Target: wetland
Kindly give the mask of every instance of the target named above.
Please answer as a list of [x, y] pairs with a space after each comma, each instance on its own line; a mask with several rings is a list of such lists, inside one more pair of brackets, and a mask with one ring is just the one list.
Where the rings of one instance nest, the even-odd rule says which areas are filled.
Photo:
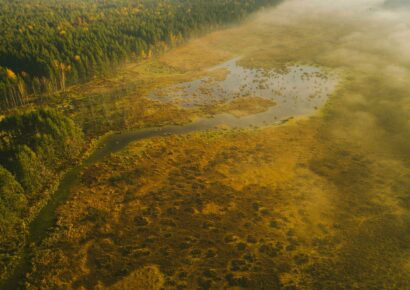
[[[288, 0], [275, 7], [262, 10], [240, 24], [196, 38], [153, 59], [125, 65], [115, 76], [69, 88], [69, 97], [56, 103], [89, 133], [96, 135], [116, 131], [101, 139], [92, 154], [65, 176], [53, 198], [30, 227], [30, 244], [11, 284], [14, 288], [37, 289], [391, 289], [410, 289], [410, 11], [402, 8], [400, 1], [350, 0], [335, 3], [322, 0]], [[104, 123], [98, 119], [103, 113]]]

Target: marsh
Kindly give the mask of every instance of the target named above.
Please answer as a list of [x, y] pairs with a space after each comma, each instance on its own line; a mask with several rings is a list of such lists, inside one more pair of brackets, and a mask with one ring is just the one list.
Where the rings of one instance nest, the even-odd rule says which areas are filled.
[[[76, 182], [70, 183], [68, 199], [56, 211], [56, 225], [42, 241], [33, 246], [32, 267], [26, 277], [26, 288], [31, 289], [128, 289], [333, 289], [410, 289], [410, 11], [408, 1], [360, 0], [327, 1], [323, 0], [287, 0], [274, 7], [262, 9], [239, 24], [198, 37], [151, 60], [126, 66], [116, 77], [97, 87], [93, 82], [75, 87], [74, 91], [108, 91], [129, 83], [138, 84], [138, 95], [133, 91], [112, 106], [129, 113], [130, 131], [110, 138], [124, 142], [108, 150], [80, 169]], [[87, 111], [80, 107], [73, 117], [83, 120]], [[139, 131], [141, 127], [155, 127], [148, 137]], [[143, 111], [131, 111], [140, 101], [147, 105]], [[156, 126], [166, 124], [161, 134]]]

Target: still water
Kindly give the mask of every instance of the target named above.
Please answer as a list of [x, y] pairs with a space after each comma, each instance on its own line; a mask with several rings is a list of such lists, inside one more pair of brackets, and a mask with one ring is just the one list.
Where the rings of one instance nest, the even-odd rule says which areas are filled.
[[306, 114], [310, 113], [323, 105], [327, 98], [334, 89], [337, 83], [337, 76], [333, 73], [327, 73], [317, 67], [310, 65], [288, 65], [281, 69], [271, 70], [244, 67], [238, 64], [241, 58], [235, 58], [212, 68], [208, 72], [212, 75], [213, 71], [222, 73], [222, 79], [212, 76], [206, 76], [202, 78], [188, 82], [186, 82], [152, 92], [148, 97], [153, 100], [175, 104], [185, 108], [199, 107], [224, 102], [229, 102], [237, 98], [250, 96], [268, 99], [276, 103], [277, 105], [275, 110], [271, 110], [270, 114], [280, 119], [282, 115], [290, 115]]

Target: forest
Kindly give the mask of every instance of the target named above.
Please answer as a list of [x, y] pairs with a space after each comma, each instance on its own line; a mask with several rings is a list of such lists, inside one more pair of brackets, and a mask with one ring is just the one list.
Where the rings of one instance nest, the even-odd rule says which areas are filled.
[[18, 256], [19, 252], [25, 245], [25, 236], [27, 235], [28, 225], [36, 211], [42, 206], [52, 192], [55, 181], [59, 176], [59, 172], [77, 160], [83, 149], [83, 135], [80, 128], [74, 124], [72, 120], [57, 112], [49, 109], [40, 109], [31, 112], [12, 115], [5, 118], [0, 122], [1, 138], [0, 143], [0, 264], [2, 277], [7, 273], [7, 266], [13, 265]]
[[[77, 119], [72, 120], [72, 114], [58, 108], [49, 108], [62, 97], [58, 92], [65, 92], [70, 86], [85, 83], [95, 78], [111, 74], [118, 67], [128, 62], [137, 62], [147, 60], [181, 44], [189, 38], [239, 21], [252, 12], [264, 6], [278, 2], [277, 0], [139, 0], [133, 1], [125, 0], [99, 1], [89, 0], [24, 0], [14, 1], [0, 0], [0, 216], [0, 281], [8, 277], [18, 263], [26, 243], [30, 223], [53, 194], [63, 173], [75, 165], [90, 146], [92, 138], [109, 130], [123, 129], [118, 123], [108, 128], [104, 124], [109, 118], [93, 119], [93, 136], [89, 134], [90, 124]], [[93, 100], [92, 110], [97, 111], [100, 101]], [[90, 115], [86, 112], [80, 116]], [[105, 128], [98, 131], [99, 126]]]
[[30, 1], [26, 0], [14, 1], [0, 0], [0, 7], [0, 83], [0, 104], [3, 109], [19, 106], [31, 101], [40, 94], [64, 91], [68, 85], [89, 80], [94, 77], [111, 71], [113, 67], [127, 60], [145, 59], [176, 45], [196, 33], [240, 20], [246, 15], [262, 6], [278, 2], [277, 0], [193, 0], [140, 0], [136, 1], [122, 0], [104, 1], [80, 0], [42, 0]]

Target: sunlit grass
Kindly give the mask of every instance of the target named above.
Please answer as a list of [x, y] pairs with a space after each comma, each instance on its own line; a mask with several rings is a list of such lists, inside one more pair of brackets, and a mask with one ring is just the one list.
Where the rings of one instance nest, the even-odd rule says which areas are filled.
[[[145, 99], [144, 95], [152, 90], [195, 79], [206, 73], [206, 69], [241, 54], [241, 64], [248, 67], [283, 68], [288, 64], [304, 64], [315, 65], [340, 76], [340, 83], [324, 108], [313, 117], [294, 121], [282, 126], [243, 130], [220, 127], [218, 131], [160, 138], [133, 143], [126, 149], [86, 169], [69, 202], [59, 209], [58, 227], [37, 251], [29, 281], [44, 288], [139, 284], [144, 272], [153, 276], [167, 288], [247, 287], [253, 289], [276, 289], [279, 285], [304, 289], [404, 289], [410, 288], [409, 256], [410, 189], [410, 71], [405, 39], [394, 38], [396, 32], [406, 36], [407, 30], [398, 23], [405, 20], [392, 12], [369, 11], [363, 4], [340, 15], [340, 7], [315, 0], [304, 8], [302, 1], [289, 1], [276, 9], [260, 13], [244, 25], [214, 33], [170, 52], [159, 59], [127, 66], [112, 82], [89, 84], [87, 90], [99, 92], [131, 82], [139, 83], [136, 95], [115, 101], [118, 106], [127, 108], [129, 127], [142, 126], [164, 122], [185, 122], [205, 112], [187, 112], [175, 107], [161, 105]], [[225, 105], [220, 111], [253, 111], [249, 101]]]

